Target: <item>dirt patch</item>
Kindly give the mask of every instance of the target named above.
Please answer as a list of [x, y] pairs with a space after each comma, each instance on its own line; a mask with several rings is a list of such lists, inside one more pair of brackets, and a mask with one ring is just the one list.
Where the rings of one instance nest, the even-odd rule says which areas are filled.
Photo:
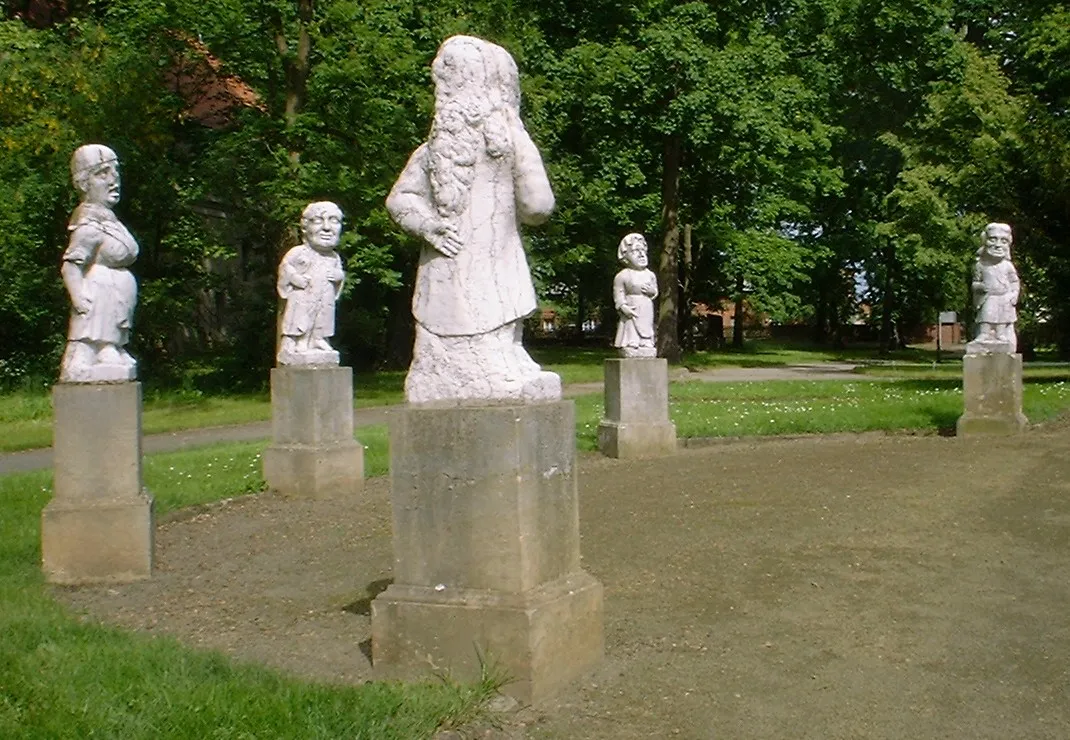
[[[1016, 438], [995, 440], [871, 435], [729, 443], [639, 463], [580, 457], [583, 566], [605, 584], [606, 660], [597, 671], [549, 705], [510, 716], [508, 734], [534, 738], [1065, 738], [1070, 724], [1070, 462], [1066, 425], [1057, 425]], [[357, 683], [371, 677], [369, 600], [389, 582], [391, 563], [388, 480], [373, 479], [359, 499], [303, 502], [267, 495], [238, 499], [160, 524], [157, 536], [158, 567], [154, 580], [120, 587], [57, 589], [57, 597], [106, 621], [179, 639], [316, 680]]]

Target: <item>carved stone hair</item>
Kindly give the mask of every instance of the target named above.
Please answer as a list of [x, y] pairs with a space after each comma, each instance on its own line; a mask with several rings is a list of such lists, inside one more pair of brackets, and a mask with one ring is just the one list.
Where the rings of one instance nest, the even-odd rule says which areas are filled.
[[436, 89], [436, 108], [428, 143], [430, 158], [430, 182], [436, 209], [443, 218], [455, 217], [466, 208], [480, 150], [496, 160], [511, 152], [510, 111], [518, 126], [519, 88], [517, 68], [511, 56], [503, 48], [475, 37], [453, 36], [442, 44], [431, 67]]
[[97, 144], [87, 144], [76, 149], [71, 158], [70, 169], [73, 183], [80, 192], [85, 193], [88, 185], [88, 178], [94, 168], [110, 162], [118, 162], [118, 158], [115, 152], [106, 146]]
[[647, 250], [647, 243], [644, 236], [639, 233], [629, 233], [619, 242], [617, 254], [618, 261], [624, 261], [626, 253], [635, 247], [640, 245]]

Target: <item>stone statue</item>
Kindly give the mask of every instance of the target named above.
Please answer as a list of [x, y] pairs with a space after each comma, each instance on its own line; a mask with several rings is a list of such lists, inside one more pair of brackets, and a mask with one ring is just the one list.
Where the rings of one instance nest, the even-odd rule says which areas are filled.
[[619, 348], [621, 357], [656, 357], [653, 298], [658, 294], [656, 275], [648, 268], [648, 246], [642, 234], [632, 233], [623, 238], [618, 247], [618, 260], [626, 265], [613, 279], [613, 298], [619, 317], [614, 346]]
[[278, 266], [277, 292], [286, 302], [282, 317], [280, 344], [277, 359], [279, 365], [339, 365], [339, 356], [328, 341], [335, 329], [335, 304], [341, 293], [345, 275], [340, 257], [335, 249], [339, 242], [343, 216], [339, 207], [331, 202], [313, 202], [303, 210], [301, 226], [304, 241], [287, 252]]
[[111, 211], [120, 199], [119, 163], [115, 152], [106, 146], [91, 144], [76, 149], [71, 160], [72, 181], [81, 195], [81, 203], [72, 213], [69, 223], [70, 240], [63, 257], [61, 273], [72, 303], [67, 344], [61, 364], [60, 381], [81, 383], [126, 381], [136, 379], [136, 362], [127, 351], [137, 294], [137, 281], [128, 269], [136, 260], [139, 249], [136, 240]]
[[475, 37], [453, 36], [443, 43], [431, 67], [435, 85], [435, 113], [428, 140], [414, 151], [388, 197], [387, 207], [394, 220], [406, 231], [426, 241], [420, 256], [413, 301], [416, 332], [413, 359], [406, 381], [406, 399], [413, 404], [440, 401], [538, 401], [560, 399], [560, 380], [556, 374], [543, 372], [522, 347], [522, 320], [536, 310], [536, 295], [520, 237], [519, 225], [543, 223], [554, 207], [554, 198], [541, 158], [519, 117], [520, 91], [516, 63], [503, 48]]
[[1011, 260], [1012, 231], [1009, 225], [1002, 223], [989, 223], [981, 233], [981, 245], [978, 250], [973, 275], [972, 284], [977, 332], [975, 339], [967, 345], [967, 353], [973, 354], [1000, 353], [1014, 353], [1016, 349], [1015, 323], [1017, 318], [1016, 307], [1019, 295], [1019, 278]]

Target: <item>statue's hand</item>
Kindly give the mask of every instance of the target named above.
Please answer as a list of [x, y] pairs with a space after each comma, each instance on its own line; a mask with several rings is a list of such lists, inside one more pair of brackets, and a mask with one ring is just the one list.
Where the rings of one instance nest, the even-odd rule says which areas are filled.
[[311, 277], [304, 275], [294, 275], [290, 281], [293, 286], [299, 289], [304, 289], [308, 288], [311, 282]]
[[448, 257], [453, 257], [457, 255], [463, 246], [456, 231], [452, 225], [442, 221], [437, 221], [431, 227], [427, 233], [426, 237], [431, 246], [444, 255]]
[[622, 304], [619, 309], [619, 312], [625, 317], [629, 319], [633, 319], [637, 318], [638, 314], [637, 310], [631, 306], [627, 304]]
[[344, 272], [340, 270], [331, 268], [333, 269], [328, 270], [326, 277], [329, 282], [336, 283], [341, 282], [344, 278]]
[[72, 304], [75, 312], [80, 315], [86, 315], [91, 309], [93, 301], [91, 296], [83, 292], [76, 297], [72, 297]]

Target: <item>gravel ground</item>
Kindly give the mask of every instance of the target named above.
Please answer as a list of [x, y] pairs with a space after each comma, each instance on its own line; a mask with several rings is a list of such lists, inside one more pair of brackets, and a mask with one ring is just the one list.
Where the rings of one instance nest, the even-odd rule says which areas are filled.
[[[583, 454], [579, 462], [584, 565], [605, 587], [606, 658], [602, 666], [552, 703], [507, 714], [494, 737], [579, 739], [688, 738], [1067, 738], [1070, 729], [1070, 428], [1054, 424], [1014, 438], [989, 439], [867, 434], [731, 442], [646, 461], [619, 461]], [[100, 620], [185, 641], [323, 682], [359, 682], [371, 678], [369, 600], [389, 583], [391, 564], [389, 483], [371, 479], [360, 498], [307, 502], [263, 494], [182, 512], [157, 527], [157, 575], [149, 581], [119, 587], [55, 589], [58, 598]]]

